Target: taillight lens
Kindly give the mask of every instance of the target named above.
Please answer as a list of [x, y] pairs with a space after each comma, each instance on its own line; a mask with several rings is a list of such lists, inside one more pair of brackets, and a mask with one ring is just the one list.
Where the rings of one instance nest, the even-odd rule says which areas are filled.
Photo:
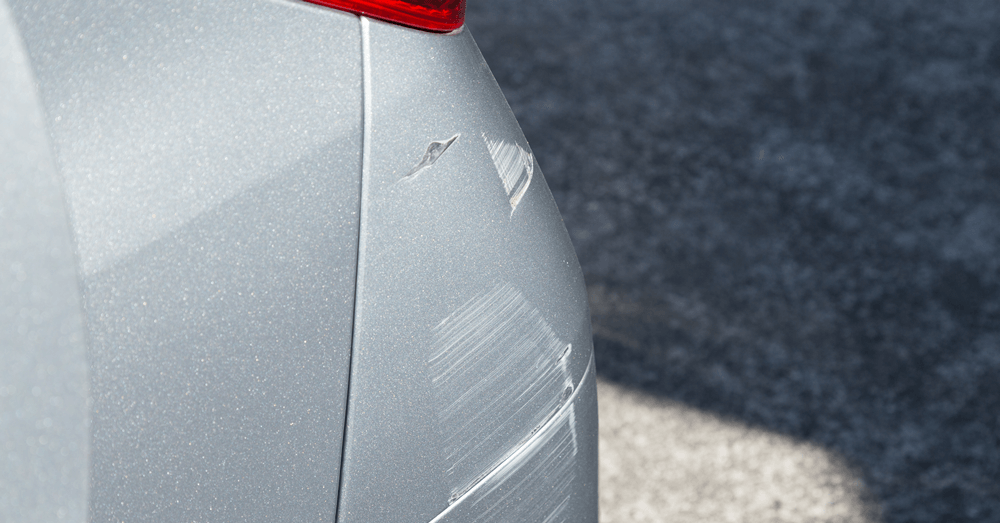
[[466, 0], [305, 0], [312, 3], [335, 8], [374, 18], [430, 31], [447, 32], [460, 28], [464, 22]]

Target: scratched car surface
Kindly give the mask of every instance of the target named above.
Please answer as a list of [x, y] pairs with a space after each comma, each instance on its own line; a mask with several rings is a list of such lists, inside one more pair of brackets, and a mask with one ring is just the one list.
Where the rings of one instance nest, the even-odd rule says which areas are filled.
[[0, 454], [0, 521], [597, 521], [597, 414], [591, 335], [582, 274], [558, 212], [530, 148], [468, 30], [434, 33], [294, 0], [136, 1], [0, 0]]

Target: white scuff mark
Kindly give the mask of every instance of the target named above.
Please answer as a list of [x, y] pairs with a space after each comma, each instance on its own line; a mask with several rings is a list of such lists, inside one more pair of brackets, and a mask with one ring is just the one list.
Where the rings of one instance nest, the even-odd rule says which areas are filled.
[[421, 171], [431, 166], [438, 158], [442, 156], [449, 147], [460, 138], [461, 134], [459, 133], [444, 141], [434, 141], [429, 144], [427, 149], [421, 160], [414, 166], [404, 178], [409, 178], [415, 176]]
[[[434, 329], [435, 342], [429, 363], [435, 392], [439, 402], [438, 413], [452, 490], [450, 501], [454, 502], [513, 452], [523, 442], [532, 437], [567, 403], [577, 390], [568, 367], [573, 345], [561, 341], [541, 315], [524, 297], [522, 293], [508, 284], [499, 284], [489, 291], [467, 302]], [[569, 413], [574, 422], [569, 432], [574, 454], [578, 450], [575, 429], [575, 414]]]
[[532, 154], [516, 143], [509, 143], [502, 140], [492, 140], [483, 133], [483, 137], [510, 202], [512, 215], [517, 206], [526, 192], [532, 180], [534, 168], [534, 159]]
[[[530, 438], [519, 445], [501, 462], [478, 481], [445, 510], [433, 519], [430, 523], [444, 523], [450, 521], [540, 521], [549, 522], [564, 521], [571, 499], [573, 482], [576, 478], [575, 467], [577, 453], [575, 403], [580, 390], [578, 386], [573, 394], [562, 403], [555, 413]], [[593, 366], [592, 360], [580, 382], [588, 378]], [[524, 503], [525, 497], [534, 499], [531, 503]]]
[[565, 521], [563, 517], [566, 510], [568, 508], [571, 496], [567, 494], [562, 500], [550, 513], [543, 521], [543, 523], [553, 523], [561, 521]]

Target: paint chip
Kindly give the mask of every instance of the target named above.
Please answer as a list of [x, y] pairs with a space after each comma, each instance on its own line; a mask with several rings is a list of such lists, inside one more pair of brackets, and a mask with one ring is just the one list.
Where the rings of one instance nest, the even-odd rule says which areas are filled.
[[509, 143], [502, 140], [491, 140], [484, 133], [483, 137], [509, 200], [512, 215], [530, 185], [533, 176], [534, 166], [534, 159], [532, 154], [516, 143]]
[[431, 166], [453, 143], [457, 141], [461, 134], [459, 133], [444, 141], [435, 141], [430, 143], [424, 155], [418, 164], [414, 166], [404, 178], [413, 177], [421, 171]]

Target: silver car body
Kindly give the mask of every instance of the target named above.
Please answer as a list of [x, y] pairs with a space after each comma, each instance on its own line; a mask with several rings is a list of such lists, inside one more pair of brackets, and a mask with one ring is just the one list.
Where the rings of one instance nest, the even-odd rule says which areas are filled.
[[585, 290], [577, 259], [536, 160], [468, 30], [434, 35], [292, 0], [50, 1], [0, 0], [0, 457], [0, 521], [597, 521], [597, 423], [594, 367]]

